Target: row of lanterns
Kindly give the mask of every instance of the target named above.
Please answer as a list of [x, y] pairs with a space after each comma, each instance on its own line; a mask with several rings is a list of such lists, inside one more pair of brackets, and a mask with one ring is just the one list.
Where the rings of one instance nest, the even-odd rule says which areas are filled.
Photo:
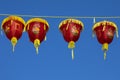
[[[23, 32], [26, 31], [28, 34], [30, 40], [34, 45], [35, 49], [36, 47], [36, 51], [38, 54], [38, 49], [40, 45], [43, 41], [44, 40], [46, 39], [46, 33], [47, 33], [49, 29], [49, 25], [47, 21], [41, 18], [33, 18], [29, 20], [25, 23], [25, 22], [21, 17], [17, 16], [10, 16], [6, 18], [5, 18], [2, 23], [2, 27], [0, 27], [4, 30], [4, 34], [5, 32], [7, 38], [11, 41], [13, 48], [13, 52], [14, 50], [14, 48], [17, 43], [17, 42], [20, 38], [21, 37]], [[84, 25], [83, 24], [80, 20], [72, 19], [67, 19], [63, 21], [59, 24], [59, 29], [62, 34], [65, 41], [68, 42], [68, 49], [69, 47], [72, 51], [71, 53], [72, 55], [72, 59], [74, 59], [74, 54], [75, 42], [79, 39], [81, 31], [84, 29]], [[96, 35], [97, 39], [102, 45], [102, 49], [104, 52], [104, 59], [106, 59], [106, 52], [108, 49], [108, 45], [112, 42], [115, 32], [118, 38], [118, 29], [115, 23], [108, 21], [102, 21], [100, 22], [95, 23], [92, 29], [94, 34]]]

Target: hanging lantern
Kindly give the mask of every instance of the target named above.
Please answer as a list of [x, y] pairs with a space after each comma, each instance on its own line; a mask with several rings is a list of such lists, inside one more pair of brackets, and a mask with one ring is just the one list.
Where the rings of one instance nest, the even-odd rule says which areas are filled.
[[62, 21], [59, 26], [59, 28], [66, 42], [67, 40], [68, 44], [68, 48], [72, 49], [72, 53], [71, 56], [72, 54], [72, 59], [74, 59], [74, 53], [73, 49], [75, 48], [75, 42], [79, 39], [80, 35], [80, 32], [83, 30], [84, 26], [83, 28], [83, 23], [81, 21], [74, 19], [67, 19], [63, 21]]
[[37, 55], [38, 53], [38, 49], [40, 45], [41, 42], [42, 44], [42, 41], [46, 39], [46, 34], [49, 28], [49, 25], [47, 21], [43, 19], [39, 18], [33, 18], [29, 20], [28, 21], [26, 24], [26, 30], [28, 33], [30, 40], [34, 45], [34, 46], [36, 49]]
[[8, 17], [3, 20], [1, 28], [5, 31], [4, 32], [9, 40], [11, 40], [11, 42], [13, 47], [13, 51], [14, 53], [14, 48], [17, 43], [17, 42], [20, 38], [22, 35], [23, 30], [24, 31], [25, 22], [24, 21], [21, 17], [15, 16], [10, 16]]
[[102, 49], [104, 52], [104, 59], [106, 59], [106, 51], [108, 50], [108, 46], [112, 41], [114, 37], [114, 33], [116, 32], [116, 36], [118, 37], [118, 29], [115, 23], [108, 21], [100, 21], [102, 22], [98, 22], [93, 26], [92, 31], [93, 29], [93, 33], [95, 33], [97, 37], [97, 41], [98, 40], [101, 45], [102, 43]]

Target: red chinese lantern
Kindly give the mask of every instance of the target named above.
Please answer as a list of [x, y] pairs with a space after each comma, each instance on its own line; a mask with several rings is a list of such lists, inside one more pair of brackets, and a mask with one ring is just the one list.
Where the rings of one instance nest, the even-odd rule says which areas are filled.
[[17, 43], [17, 42], [20, 38], [21, 37], [24, 30], [25, 25], [25, 21], [20, 17], [16, 16], [10, 16], [6, 18], [5, 18], [2, 23], [2, 28], [4, 31], [4, 32], [9, 40], [11, 40], [11, 42], [13, 46], [13, 50], [14, 52], [14, 48]]
[[38, 53], [38, 49], [41, 42], [42, 44], [43, 39], [44, 41], [46, 37], [45, 37], [47, 32], [49, 28], [49, 25], [47, 21], [43, 19], [39, 18], [33, 18], [29, 20], [28, 21], [26, 24], [26, 31], [28, 32], [29, 38], [32, 43], [34, 43], [34, 47], [36, 48], [37, 55]]
[[112, 41], [114, 37], [114, 35], [115, 31], [118, 38], [118, 29], [115, 23], [108, 21], [100, 21], [102, 22], [97, 22], [93, 27], [92, 29], [95, 34], [96, 34], [97, 40], [98, 40], [101, 45], [102, 43], [102, 49], [104, 52], [104, 59], [106, 59], [106, 51], [108, 50], [108, 46]]
[[80, 35], [80, 32], [83, 30], [84, 26], [83, 28], [83, 23], [81, 21], [74, 19], [67, 19], [63, 21], [62, 21], [59, 26], [59, 28], [64, 38], [64, 40], [68, 42], [68, 48], [72, 49], [72, 59], [74, 59], [74, 54], [73, 50], [75, 47], [75, 42], [79, 39]]

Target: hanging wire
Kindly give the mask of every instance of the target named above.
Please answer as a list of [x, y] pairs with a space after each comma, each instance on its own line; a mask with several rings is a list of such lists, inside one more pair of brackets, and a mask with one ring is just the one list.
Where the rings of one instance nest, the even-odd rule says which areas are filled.
[[14, 15], [24, 17], [35, 17], [48, 18], [120, 18], [120, 16], [40, 16], [30, 15], [18, 14], [0, 14], [0, 16], [7, 16]]

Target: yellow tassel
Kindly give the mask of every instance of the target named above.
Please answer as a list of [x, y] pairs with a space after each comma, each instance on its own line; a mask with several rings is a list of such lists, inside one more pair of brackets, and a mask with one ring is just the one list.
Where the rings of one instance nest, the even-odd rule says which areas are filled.
[[72, 48], [72, 54], [71, 52], [72, 58], [73, 61], [74, 59], [74, 50]]
[[14, 49], [17, 43], [17, 38], [16, 37], [12, 37], [11, 42], [13, 47], [13, 51], [14, 53]]
[[104, 60], [106, 60], [106, 52], [108, 49], [108, 43], [104, 43], [102, 47], [102, 49], [104, 52]]
[[74, 41], [70, 41], [68, 45], [68, 48], [72, 49], [75, 48], [75, 42]]
[[34, 47], [36, 48], [36, 52], [38, 55], [38, 49], [40, 45], [40, 40], [39, 39], [35, 39], [34, 42]]
[[104, 43], [102, 46], [102, 50], [107, 51], [108, 49], [108, 43]]
[[73, 50], [75, 47], [75, 42], [74, 41], [70, 41], [68, 45], [68, 48], [72, 49], [71, 53], [72, 59], [73, 61], [74, 59], [74, 50]]
[[104, 51], [104, 60], [106, 60], [106, 51]]

